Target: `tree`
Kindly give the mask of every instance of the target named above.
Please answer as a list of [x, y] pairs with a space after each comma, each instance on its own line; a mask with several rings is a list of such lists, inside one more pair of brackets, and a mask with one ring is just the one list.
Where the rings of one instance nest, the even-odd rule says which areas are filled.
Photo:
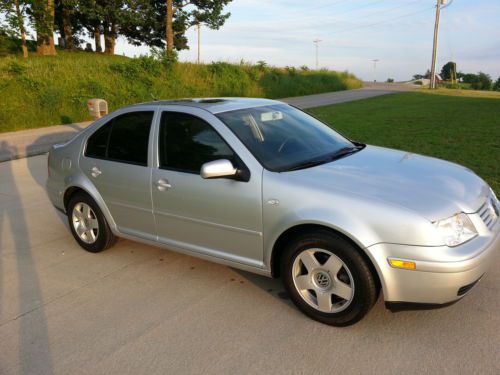
[[471, 84], [476, 82], [478, 81], [478, 77], [476, 74], [470, 73], [461, 73], [461, 71], [458, 75], [462, 82]]
[[224, 13], [224, 7], [233, 0], [147, 0], [143, 1], [139, 0], [133, 0], [134, 6], [140, 8], [140, 12], [134, 12], [134, 22], [129, 22], [128, 26], [121, 30], [122, 34], [133, 44], [139, 44], [143, 43], [149, 46], [162, 48], [166, 48], [168, 51], [188, 49], [187, 39], [185, 35], [186, 31], [191, 27], [199, 24], [204, 25], [212, 29], [219, 29], [225, 22], [231, 13]]
[[413, 76], [413, 80], [419, 80], [426, 79], [430, 79], [431, 73], [429, 69], [428, 69], [425, 74], [416, 74]]
[[54, 0], [31, 0], [30, 14], [33, 20], [33, 21], [37, 35], [37, 53], [41, 55], [56, 55], [54, 40], [54, 23], [55, 11]]
[[446, 81], [455, 80], [456, 78], [456, 71], [457, 73], [456, 67], [456, 63], [450, 61], [443, 66], [441, 72], [441, 78]]
[[77, 36], [82, 30], [83, 26], [77, 12], [78, 0], [55, 0], [55, 25], [64, 41], [64, 48], [70, 50], [75, 49], [82, 41]]
[[21, 40], [21, 46], [24, 58], [28, 58], [28, 50], [26, 42], [26, 35], [25, 20], [27, 8], [28, 5], [26, 1], [16, 0], [3, 0], [0, 4], [0, 13], [4, 14], [6, 25], [7, 28], [11, 30], [14, 34], [18, 34]]
[[478, 90], [491, 90], [492, 86], [492, 81], [491, 76], [485, 73], [481, 72], [480, 71], [477, 75], [477, 81], [473, 82], [471, 86], [472, 86], [473, 89]]
[[116, 39], [122, 27], [125, 27], [130, 17], [129, 13], [133, 11], [132, 7], [128, 6], [134, 1], [118, 0], [78, 0], [77, 17], [82, 24], [89, 32], [90, 36], [94, 38], [96, 46], [96, 52], [102, 52], [101, 35], [104, 34], [104, 53], [109, 54], [114, 54]]
[[493, 90], [498, 91], [500, 91], [500, 76], [495, 83], [493, 87]]

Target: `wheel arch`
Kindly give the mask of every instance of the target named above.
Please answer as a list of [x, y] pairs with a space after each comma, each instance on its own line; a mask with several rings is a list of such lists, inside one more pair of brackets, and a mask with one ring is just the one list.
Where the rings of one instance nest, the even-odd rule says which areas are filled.
[[273, 245], [270, 263], [271, 274], [273, 278], [280, 277], [280, 266], [282, 261], [281, 257], [287, 244], [299, 235], [305, 233], [311, 232], [319, 230], [324, 230], [337, 235], [349, 242], [358, 249], [360, 254], [366, 261], [376, 281], [378, 289], [380, 289], [382, 285], [381, 275], [375, 264], [375, 262], [368, 253], [364, 250], [363, 246], [356, 241], [350, 236], [343, 232], [328, 226], [314, 223], [308, 224], [298, 224], [291, 227], [282, 232]]
[[103, 214], [110, 228], [114, 234], [117, 234], [116, 224], [112, 217], [110, 212], [104, 201], [96, 189], [89, 189], [79, 184], [74, 184], [66, 188], [63, 195], [63, 200], [64, 208], [67, 214], [68, 209], [68, 205], [71, 199], [77, 194], [82, 193], [87, 195], [93, 199]]

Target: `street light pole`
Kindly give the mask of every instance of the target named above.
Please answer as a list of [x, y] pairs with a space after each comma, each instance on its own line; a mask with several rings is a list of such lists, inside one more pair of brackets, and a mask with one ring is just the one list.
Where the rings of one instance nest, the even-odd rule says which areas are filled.
[[319, 47], [319, 43], [323, 40], [316, 39], [312, 41], [315, 45], [316, 53], [316, 70], [319, 70], [319, 51], [318, 53]]
[[376, 77], [376, 72], [377, 62], [381, 61], [379, 59], [375, 59], [373, 60], [372, 60], [374, 64], [374, 83], [376, 83], [377, 82]]
[[198, 44], [197, 59], [197, 63], [200, 64], [201, 60], [200, 43], [201, 45], [200, 38], [200, 23], [197, 24], [198, 40]]

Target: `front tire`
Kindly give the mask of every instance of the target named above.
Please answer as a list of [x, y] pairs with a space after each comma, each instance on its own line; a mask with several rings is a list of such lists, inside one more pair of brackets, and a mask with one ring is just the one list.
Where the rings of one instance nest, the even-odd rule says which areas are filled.
[[108, 224], [102, 212], [96, 203], [89, 195], [83, 193], [79, 193], [70, 199], [67, 209], [68, 222], [72, 233], [75, 239], [82, 248], [90, 252], [96, 253], [104, 250], [112, 246], [115, 241], [115, 237], [110, 229]]
[[359, 252], [358, 248], [341, 236], [326, 230], [319, 230], [312, 233], [306, 233], [298, 236], [288, 244], [284, 252], [281, 273], [284, 285], [292, 300], [301, 311], [313, 319], [326, 324], [336, 326], [346, 326], [354, 324], [363, 318], [376, 302], [378, 295], [377, 284], [368, 264]]

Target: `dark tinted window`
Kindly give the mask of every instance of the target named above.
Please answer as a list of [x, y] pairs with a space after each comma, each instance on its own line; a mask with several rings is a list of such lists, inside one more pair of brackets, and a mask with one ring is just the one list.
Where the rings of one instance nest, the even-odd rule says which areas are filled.
[[114, 119], [112, 124], [112, 128], [109, 140], [107, 156], [108, 159], [118, 161], [142, 165], [147, 165], [148, 153], [148, 146], [151, 124], [153, 116], [153, 112], [133, 112], [125, 114]]
[[188, 172], [199, 173], [202, 165], [207, 162], [219, 159], [227, 159], [236, 164], [234, 153], [220, 136], [209, 124], [197, 117], [188, 114], [172, 112], [164, 112], [161, 119], [160, 136], [160, 167]]
[[111, 128], [111, 123], [107, 123], [100, 128], [93, 134], [89, 138], [87, 143], [85, 155], [89, 157], [104, 159], [106, 156], [106, 152], [108, 140]]

